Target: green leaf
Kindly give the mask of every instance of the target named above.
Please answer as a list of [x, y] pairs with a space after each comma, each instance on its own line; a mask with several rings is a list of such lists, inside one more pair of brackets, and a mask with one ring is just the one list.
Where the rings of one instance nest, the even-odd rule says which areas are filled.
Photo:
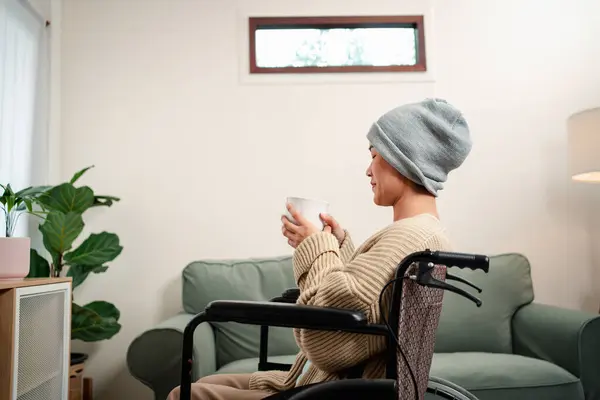
[[120, 317], [120, 311], [112, 304], [108, 302], [104, 301], [96, 301], [89, 303], [82, 307], [92, 310], [102, 317], [105, 318], [112, 318], [118, 321]]
[[71, 184], [73, 184], [86, 172], [90, 169], [94, 167], [94, 165], [90, 166], [89, 166], [79, 171], [74, 174], [70, 181]]
[[47, 190], [51, 189], [51, 186], [39, 186], [37, 187], [28, 187], [19, 191], [15, 194], [15, 196], [23, 198], [27, 198], [36, 197], [41, 194], [46, 192]]
[[31, 200], [29, 199], [25, 199], [24, 201], [26, 208], [29, 213], [32, 213], [33, 211], [33, 205]]
[[121, 326], [118, 322], [120, 315], [119, 311], [115, 306], [110, 303], [102, 301], [95, 301], [84, 306], [80, 306], [73, 302], [72, 307], [71, 339], [77, 339], [88, 342], [92, 342], [109, 339], [120, 331]]
[[71, 248], [73, 242], [79, 235], [82, 231], [84, 226], [83, 220], [80, 214], [73, 212], [64, 213], [57, 211], [51, 211], [46, 217], [45, 221], [39, 228], [43, 235], [43, 241], [46, 248], [53, 256], [54, 260], [56, 255], [61, 255]]
[[30, 249], [30, 267], [29, 274], [26, 276], [29, 278], [41, 278], [50, 276], [50, 271], [49, 264], [46, 259], [41, 256], [35, 249]]
[[15, 199], [14, 195], [11, 195], [7, 197], [6, 202], [6, 207], [8, 212], [10, 213], [15, 204]]
[[94, 192], [87, 186], [76, 188], [71, 183], [64, 183], [54, 187], [39, 197], [40, 202], [51, 210], [61, 211], [62, 213], [74, 212], [82, 214], [94, 204]]
[[5, 188], [5, 192], [4, 192], [3, 196], [14, 196], [15, 194], [10, 184], [8, 184], [3, 188]]
[[112, 206], [113, 202], [120, 201], [120, 198], [119, 198], [112, 196], [95, 196], [94, 202], [93, 206], [105, 206], [109, 207]]
[[100, 265], [96, 266], [92, 266], [74, 265], [69, 268], [67, 275], [68, 277], [72, 277], [72, 288], [74, 289], [83, 283], [90, 273], [101, 273], [105, 272], [109, 267]]
[[121, 253], [122, 247], [119, 243], [119, 238], [115, 233], [102, 232], [98, 234], [92, 234], [76, 249], [64, 255], [65, 262], [71, 265], [96, 266], [112, 261]]

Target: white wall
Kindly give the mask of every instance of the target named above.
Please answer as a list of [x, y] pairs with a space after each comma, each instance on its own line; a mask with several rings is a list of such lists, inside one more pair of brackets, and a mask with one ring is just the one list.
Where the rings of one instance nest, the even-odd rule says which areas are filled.
[[[594, 0], [468, 1], [314, 0], [301, 2], [289, 0], [64, 0], [62, 34], [62, 133], [60, 146], [63, 178], [85, 165], [96, 164], [85, 180], [98, 191], [123, 197], [113, 209], [100, 211], [86, 221], [89, 229], [116, 231], [126, 249], [106, 274], [92, 277], [76, 294], [76, 301], [103, 299], [115, 302], [121, 308], [123, 329], [113, 340], [85, 348], [92, 353], [88, 373], [93, 376], [100, 399], [151, 398], [148, 390], [128, 376], [124, 361], [127, 346], [135, 336], [180, 309], [179, 272], [188, 261], [208, 257], [272, 256], [289, 252], [279, 233], [279, 218], [286, 195], [314, 196], [331, 200], [334, 214], [361, 240], [391, 219], [390, 211], [373, 208], [365, 169], [369, 161], [365, 134], [373, 119], [393, 106], [431, 96], [445, 97], [464, 111], [473, 129], [474, 150], [462, 169], [453, 174], [439, 201], [443, 216], [460, 250], [490, 253], [521, 251], [532, 260], [537, 301], [593, 311], [600, 300], [598, 265], [592, 261], [586, 211], [596, 188], [571, 185], [566, 172], [565, 120], [571, 112], [600, 103], [600, 46], [593, 38], [600, 37], [600, 3]], [[423, 79], [389, 76], [247, 77], [245, 19], [249, 15], [363, 14], [425, 13], [430, 73]]]

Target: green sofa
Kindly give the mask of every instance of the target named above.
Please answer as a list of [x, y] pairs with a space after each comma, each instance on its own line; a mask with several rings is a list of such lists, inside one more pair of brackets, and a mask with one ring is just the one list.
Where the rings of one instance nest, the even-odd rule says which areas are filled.
[[[466, 388], [482, 400], [512, 399], [517, 400], [543, 399], [548, 400], [600, 400], [600, 318], [593, 314], [534, 303], [529, 261], [520, 254], [504, 254], [491, 257], [490, 272], [452, 269], [452, 273], [464, 277], [482, 288], [483, 307], [479, 308], [469, 301], [450, 292], [445, 293], [443, 310], [437, 333], [436, 348], [430, 375], [446, 379]], [[266, 301], [294, 286], [290, 256], [266, 259], [201, 261], [191, 263], [183, 271], [183, 313], [176, 315], [137, 337], [128, 348], [127, 363], [131, 374], [154, 391], [156, 400], [164, 400], [171, 389], [179, 384], [183, 328], [193, 315], [202, 311], [210, 301], [220, 299]], [[259, 327], [232, 323], [203, 323], [196, 329], [194, 343], [194, 363], [195, 378], [217, 373], [254, 372], [258, 367]], [[291, 363], [298, 349], [290, 328], [271, 328], [269, 339], [269, 353], [271, 362]]]

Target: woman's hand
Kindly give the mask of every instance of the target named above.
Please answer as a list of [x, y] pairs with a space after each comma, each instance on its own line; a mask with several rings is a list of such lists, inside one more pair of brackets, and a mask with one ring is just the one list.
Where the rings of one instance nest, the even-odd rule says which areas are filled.
[[327, 214], [321, 214], [321, 220], [331, 229], [331, 233], [336, 237], [341, 247], [341, 245], [345, 238], [346, 234], [344, 230], [336, 220], [331, 216]]
[[[288, 239], [288, 243], [291, 247], [295, 248], [306, 238], [315, 233], [321, 232], [321, 230], [305, 218], [289, 203], [287, 206], [288, 211], [296, 223], [291, 222], [286, 216], [282, 216], [282, 224], [283, 222], [282, 231], [283, 235]], [[322, 231], [332, 233], [332, 227], [324, 221], [326, 225]], [[323, 215], [321, 215], [321, 219], [323, 219]]]

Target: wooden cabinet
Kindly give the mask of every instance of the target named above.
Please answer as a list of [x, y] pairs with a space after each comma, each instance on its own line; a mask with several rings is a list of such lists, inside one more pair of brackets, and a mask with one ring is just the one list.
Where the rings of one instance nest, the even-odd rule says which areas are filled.
[[71, 365], [70, 370], [70, 389], [69, 400], [93, 400], [93, 386], [92, 379], [88, 377], [83, 377], [84, 368], [84, 364], [79, 364]]
[[69, 393], [71, 312], [71, 278], [45, 278], [8, 281], [0, 281], [0, 400], [67, 400]]

